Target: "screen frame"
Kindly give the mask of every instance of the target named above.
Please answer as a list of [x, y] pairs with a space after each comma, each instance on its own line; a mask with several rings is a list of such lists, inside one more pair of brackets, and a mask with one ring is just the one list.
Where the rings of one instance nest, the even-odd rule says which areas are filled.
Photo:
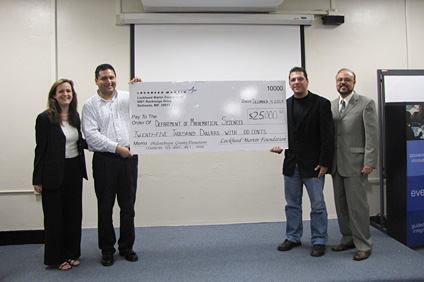
[[[136, 59], [136, 28], [137, 24], [131, 24], [130, 27], [130, 35], [131, 33], [130, 40], [130, 56], [131, 60], [130, 65], [130, 77], [133, 78], [136, 76], [136, 63], [135, 65]], [[297, 66], [299, 66], [305, 69], [306, 69], [305, 48], [305, 38], [304, 25], [297, 25], [295, 26], [299, 28], [299, 32], [300, 54], [300, 65]], [[285, 77], [284, 75], [284, 78], [288, 77], [288, 71]]]

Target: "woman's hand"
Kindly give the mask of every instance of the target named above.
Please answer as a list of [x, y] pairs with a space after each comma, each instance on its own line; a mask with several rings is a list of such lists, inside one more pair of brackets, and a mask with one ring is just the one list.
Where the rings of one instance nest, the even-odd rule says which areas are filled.
[[34, 189], [36, 192], [41, 194], [42, 192], [42, 186], [40, 185], [34, 185]]

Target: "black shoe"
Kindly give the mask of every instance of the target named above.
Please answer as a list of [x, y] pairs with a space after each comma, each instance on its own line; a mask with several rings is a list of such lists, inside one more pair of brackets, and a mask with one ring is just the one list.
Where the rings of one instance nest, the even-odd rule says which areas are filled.
[[371, 254], [371, 250], [367, 251], [364, 251], [360, 250], [355, 254], [354, 259], [355, 261], [359, 261], [367, 259]]
[[315, 246], [314, 244], [311, 252], [311, 256], [318, 257], [323, 256], [325, 253], [325, 245], [321, 244], [315, 244]]
[[301, 242], [295, 242], [289, 241], [287, 238], [283, 243], [278, 246], [278, 250], [281, 251], [286, 251], [290, 250], [294, 247], [301, 246]]
[[119, 255], [125, 257], [126, 260], [129, 261], [134, 262], [138, 260], [138, 256], [137, 255], [131, 248], [130, 250], [120, 251], [119, 250]]
[[346, 245], [342, 243], [341, 243], [338, 245], [333, 247], [332, 250], [332, 251], [337, 252], [346, 251], [346, 250], [355, 248], [355, 245], [354, 244]]
[[114, 262], [113, 254], [103, 253], [102, 255], [101, 264], [104, 266], [111, 266], [115, 263]]

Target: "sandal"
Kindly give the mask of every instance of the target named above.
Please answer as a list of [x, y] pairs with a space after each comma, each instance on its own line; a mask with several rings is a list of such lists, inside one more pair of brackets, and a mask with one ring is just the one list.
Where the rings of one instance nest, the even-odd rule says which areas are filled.
[[75, 259], [68, 259], [67, 261], [70, 266], [75, 267], [79, 266], [80, 265], [80, 261], [77, 259], [73, 260]]
[[60, 270], [68, 270], [72, 268], [72, 266], [66, 261], [61, 264], [56, 267]]

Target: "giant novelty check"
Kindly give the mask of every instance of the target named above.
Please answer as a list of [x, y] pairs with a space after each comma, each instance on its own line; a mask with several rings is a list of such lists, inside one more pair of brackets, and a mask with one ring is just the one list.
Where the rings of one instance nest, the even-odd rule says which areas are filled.
[[191, 152], [218, 152], [248, 150], [268, 150], [272, 147], [278, 145], [283, 149], [288, 147], [287, 134], [287, 122], [285, 88], [285, 81], [212, 81], [208, 82], [143, 82], [130, 85], [130, 100], [131, 126], [130, 130], [131, 146], [131, 152], [139, 154], [178, 153]]

